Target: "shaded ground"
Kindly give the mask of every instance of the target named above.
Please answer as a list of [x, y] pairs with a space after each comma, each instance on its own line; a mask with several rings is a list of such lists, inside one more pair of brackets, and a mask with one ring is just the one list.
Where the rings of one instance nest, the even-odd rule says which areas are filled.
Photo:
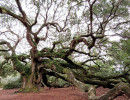
[[[73, 88], [71, 87], [67, 88], [50, 88], [52, 89], [45, 88], [45, 91], [40, 93], [13, 93], [19, 89], [2, 90], [0, 90], [0, 100], [87, 100], [86, 97], [87, 99], [87, 95], [84, 94], [84, 93], [77, 89], [73, 90], [75, 89], [71, 89]], [[97, 89], [97, 94], [98, 96], [102, 94], [103, 94], [109, 90], [109, 89], [100, 87], [100, 88]], [[115, 99], [113, 100], [130, 100], [130, 99], [125, 98], [125, 96], [119, 96]]]

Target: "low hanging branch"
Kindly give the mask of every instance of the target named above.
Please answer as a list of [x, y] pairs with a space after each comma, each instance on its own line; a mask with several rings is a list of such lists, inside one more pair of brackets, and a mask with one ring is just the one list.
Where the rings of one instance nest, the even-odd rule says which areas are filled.
[[21, 16], [17, 15], [3, 7], [0, 6], [0, 13], [3, 14], [7, 14], [21, 21], [23, 21]]
[[[121, 94], [125, 94], [128, 100], [130, 97], [130, 85], [125, 83], [120, 83], [118, 84], [113, 88], [106, 93], [99, 97], [96, 98], [98, 99], [94, 99], [97, 100], [112, 100]], [[89, 100], [94, 100], [93, 98], [93, 96], [92, 99]]]
[[6, 52], [10, 51], [10, 49], [6, 50], [4, 49], [0, 49], [1, 52]]
[[0, 45], [2, 45], [6, 44], [10, 50], [14, 53], [15, 52], [14, 49], [10, 44], [10, 43], [4, 40], [0, 40]]
[[84, 92], [88, 92], [88, 99], [91, 100], [112, 100], [121, 94], [125, 94], [129, 99], [130, 97], [130, 85], [126, 83], [120, 83], [118, 84], [113, 88], [106, 93], [101, 96], [96, 96], [96, 91], [95, 86], [90, 85], [86, 84], [83, 83], [76, 79], [73, 73], [69, 70], [67, 70], [66, 73], [67, 74], [70, 81], [77, 87], [82, 91]]

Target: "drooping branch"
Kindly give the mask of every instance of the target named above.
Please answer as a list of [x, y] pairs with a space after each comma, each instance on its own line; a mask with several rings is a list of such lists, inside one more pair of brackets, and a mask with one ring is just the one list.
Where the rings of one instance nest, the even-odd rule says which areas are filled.
[[0, 49], [1, 52], [7, 52], [11, 50], [9, 49], [5, 50], [7, 49]]
[[102, 58], [97, 57], [96, 58], [92, 58], [88, 59], [83, 62], [82, 61], [82, 65], [83, 65], [88, 62], [91, 61], [93, 61], [101, 59]]
[[96, 96], [96, 90], [94, 86], [87, 84], [82, 83], [82, 82], [77, 80], [74, 75], [70, 70], [67, 70], [66, 73], [68, 75], [68, 79], [77, 87], [82, 91], [84, 92], [88, 92], [88, 99], [91, 100], [109, 100], [113, 99], [122, 93], [123, 94], [125, 94], [129, 99], [130, 97], [130, 85], [125, 83], [120, 83], [118, 84], [113, 88], [106, 93], [101, 96]]
[[125, 83], [121, 83], [117, 84], [114, 88], [110, 90], [106, 93], [99, 97], [97, 97], [97, 100], [111, 100], [120, 95], [121, 94], [125, 94], [129, 99], [130, 97], [130, 85]]
[[10, 50], [14, 53], [15, 53], [15, 51], [13, 47], [12, 47], [10, 43], [4, 40], [0, 40], [0, 45], [2, 45], [6, 44]]
[[97, 55], [91, 55], [91, 53], [89, 52], [87, 53], [83, 51], [80, 51], [73, 49], [73, 51], [78, 53], [81, 54], [88, 55], [90, 57], [97, 57]]
[[43, 68], [44, 71], [45, 69], [45, 72], [47, 75], [54, 76], [58, 78], [60, 78], [64, 80], [64, 81], [68, 81], [68, 80], [65, 76], [65, 74], [62, 74], [57, 72], [50, 69]]
[[25, 27], [31, 26], [30, 25], [30, 24], [28, 20], [26, 19], [23, 18], [25, 17], [22, 17], [16, 14], [5, 8], [0, 6], [0, 12], [1, 14], [5, 14], [9, 15], [14, 18], [15, 18], [21, 22], [22, 22]]
[[21, 58], [23, 57], [27, 57], [25, 56], [18, 56], [14, 54], [13, 54], [11, 58], [13, 65], [14, 70], [16, 70], [22, 75], [29, 75], [30, 73], [30, 68], [27, 64], [26, 66], [26, 62], [24, 65], [22, 60], [26, 58]]
[[105, 76], [93, 75], [87, 75], [88, 78], [96, 78], [101, 80], [105, 80], [103, 81], [110, 79], [114, 79], [123, 78], [128, 74], [126, 73], [121, 73], [123, 74], [115, 75]]
[[84, 75], [87, 75], [87, 71], [83, 68], [84, 67], [79, 64], [74, 63], [72, 60], [67, 57], [68, 58], [63, 59], [66, 61], [68, 61], [66, 62], [72, 65], [76, 67], [74, 68], [81, 69], [83, 71]]
[[[15, 51], [15, 47], [16, 46], [12, 47], [9, 42], [2, 40], [0, 43], [0, 45], [2, 45], [6, 44], [11, 51], [12, 51], [12, 55], [9, 57], [5, 57], [6, 61], [9, 59], [11, 59], [11, 62], [12, 60], [14, 70], [16, 70], [20, 73], [23, 74], [27, 74], [29, 71], [30, 70], [29, 67], [28, 67], [22, 63], [21, 64], [21, 60], [23, 62], [24, 59], [27, 59], [25, 58], [29, 56], [22, 56], [24, 55], [20, 56], [16, 56]], [[4, 64], [3, 62], [2, 64]]]
[[18, 15], [15, 14], [9, 10], [8, 10], [5, 8], [0, 6], [0, 13], [3, 14], [7, 14], [17, 19], [22, 22], [23, 22], [22, 17]]
[[73, 73], [68, 69], [67, 68], [65, 72], [67, 75], [68, 80], [72, 83], [78, 88], [82, 91], [85, 92], [87, 92], [90, 85], [84, 83], [76, 79]]

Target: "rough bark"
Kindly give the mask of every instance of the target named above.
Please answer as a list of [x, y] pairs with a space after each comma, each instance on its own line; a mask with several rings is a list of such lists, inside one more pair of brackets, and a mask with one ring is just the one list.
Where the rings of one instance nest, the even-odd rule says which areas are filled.
[[[129, 99], [130, 97], [130, 85], [125, 83], [120, 83], [118, 84], [113, 88], [106, 93], [96, 99], [99, 100], [112, 100], [118, 96], [122, 94], [125, 94]], [[92, 100], [93, 100], [93, 99], [92, 98]]]
[[[22, 82], [22, 86], [20, 90], [18, 91], [21, 92], [38, 92], [42, 91], [41, 84], [41, 78], [43, 77], [39, 76], [42, 74], [39, 74], [38, 78], [34, 78], [36, 77], [38, 77], [34, 75], [33, 78], [34, 79], [30, 79], [31, 74], [30, 76], [23, 76], [23, 77], [22, 80], [23, 78]], [[29, 81], [32, 80], [32, 82]]]
[[77, 87], [82, 91], [84, 92], [88, 92], [88, 99], [91, 100], [112, 100], [118, 96], [122, 94], [125, 94], [129, 99], [130, 97], [130, 85], [126, 83], [120, 83], [118, 84], [113, 88], [106, 93], [99, 97], [100, 96], [96, 96], [96, 91], [95, 86], [87, 84], [85, 84], [76, 79], [73, 73], [69, 70], [67, 70], [66, 74], [68, 75], [68, 79]]

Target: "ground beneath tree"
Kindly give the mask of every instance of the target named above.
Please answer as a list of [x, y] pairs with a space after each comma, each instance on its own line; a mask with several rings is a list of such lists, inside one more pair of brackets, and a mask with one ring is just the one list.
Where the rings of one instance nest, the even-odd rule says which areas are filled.
[[[86, 95], [78, 89], [76, 87], [75, 91], [74, 89], [71, 88], [73, 87], [68, 87], [70, 88], [53, 88], [49, 89], [47, 88], [43, 88], [46, 90], [40, 93], [15, 93], [15, 91], [19, 90], [17, 89], [1, 90], [0, 91], [0, 100], [88, 100], [86, 99], [87, 97], [87, 93]], [[103, 94], [109, 90], [109, 89], [101, 87], [97, 89], [97, 95], [99, 96]], [[124, 96], [119, 96], [115, 99], [113, 100], [130, 100], [130, 99], [129, 99]]]

